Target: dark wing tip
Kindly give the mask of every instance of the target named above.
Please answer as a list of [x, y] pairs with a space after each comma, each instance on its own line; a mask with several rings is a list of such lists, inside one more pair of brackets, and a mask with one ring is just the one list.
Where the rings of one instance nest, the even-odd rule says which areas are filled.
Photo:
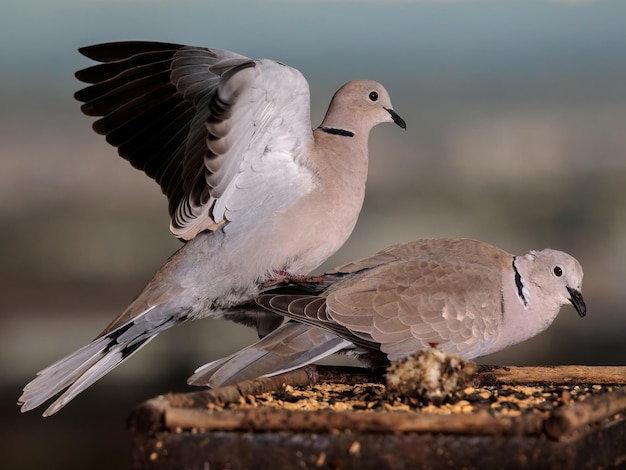
[[132, 56], [140, 53], [164, 51], [165, 50], [177, 50], [186, 46], [179, 44], [148, 41], [119, 41], [117, 42], [110, 42], [81, 47], [78, 50], [82, 55], [93, 60], [101, 62], [108, 62], [125, 59]]

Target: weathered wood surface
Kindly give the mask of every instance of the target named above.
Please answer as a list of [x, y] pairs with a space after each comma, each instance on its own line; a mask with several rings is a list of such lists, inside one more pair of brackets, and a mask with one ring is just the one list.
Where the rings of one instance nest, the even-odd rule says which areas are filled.
[[264, 407], [238, 410], [219, 411], [213, 410], [168, 409], [165, 415], [165, 427], [171, 429], [198, 429], [204, 432], [215, 430], [225, 431], [290, 432], [373, 432], [377, 433], [426, 432], [454, 434], [491, 435], [540, 435], [543, 429], [543, 419], [538, 415], [529, 415], [514, 418], [494, 417], [485, 412], [449, 415], [419, 414], [413, 412], [373, 413], [364, 411], [338, 412], [330, 410], [322, 410], [314, 412], [279, 409]]
[[383, 375], [359, 368], [321, 367], [298, 370], [279, 376], [243, 382], [235, 386], [180, 395], [173, 394], [146, 402], [136, 409], [129, 422], [133, 439], [133, 467], [139, 469], [161, 470], [167, 468], [299, 468], [384, 469], [429, 467], [434, 468], [588, 468], [609, 467], [626, 461], [626, 389], [618, 386], [626, 384], [626, 367], [561, 366], [557, 367], [495, 367], [481, 366], [477, 381], [482, 384], [499, 385], [570, 385], [583, 384], [618, 385], [613, 391], [589, 396], [583, 401], [574, 401], [544, 414], [526, 413], [516, 417], [496, 417], [481, 411], [469, 414], [439, 415], [411, 412], [316, 411], [312, 412], [260, 407], [241, 409], [206, 409], [209, 404], [219, 405], [239, 401], [246, 395], [278, 390], [283, 384], [297, 386], [317, 382], [356, 383], [385, 381]]
[[[383, 370], [370, 371], [366, 368], [333, 366], [309, 366], [308, 368], [296, 370], [272, 377], [245, 381], [238, 384], [217, 389], [207, 389], [184, 394], [166, 394], [170, 406], [178, 408], [204, 408], [208, 403], [219, 404], [239, 401], [240, 397], [276, 390], [283, 384], [295, 386], [302, 386], [314, 383], [358, 383], [365, 382], [384, 383]], [[605, 385], [610, 384], [618, 385], [626, 383], [626, 366], [547, 366], [543, 367], [517, 366], [481, 366], [476, 381], [482, 385], [505, 385], [556, 384], [571, 385], [589, 383]]]
[[612, 418], [616, 414], [626, 411], [626, 389], [619, 388], [613, 391], [589, 397], [584, 401], [576, 401], [545, 416], [537, 414], [526, 414], [516, 417], [496, 417], [484, 411], [468, 414], [450, 415], [419, 414], [414, 412], [372, 413], [363, 411], [339, 412], [324, 410], [314, 412], [261, 407], [236, 410], [213, 410], [167, 407], [163, 416], [165, 427], [169, 429], [198, 429], [204, 431], [247, 431], [278, 432], [282, 431], [341, 432], [427, 432], [453, 434], [492, 435], [540, 435], [545, 432], [548, 438], [564, 440], [584, 426]]
[[617, 385], [626, 384], [626, 366], [590, 366], [568, 365], [566, 366], [543, 366], [539, 367], [525, 366], [481, 366], [479, 370], [478, 381], [486, 384], [491, 383], [524, 385], [535, 384], [558, 384], [565, 385], [588, 384], [597, 384], [601, 385], [612, 384]]
[[357, 470], [473, 469], [535, 470], [539, 469], [564, 470], [609, 468], [623, 463], [624, 455], [623, 449], [626, 438], [623, 426], [600, 428], [597, 432], [582, 435], [575, 443], [546, 440], [539, 437], [451, 435], [430, 433], [407, 433], [389, 434], [361, 433], [257, 433], [219, 431], [208, 433], [174, 433], [161, 434], [142, 444], [136, 443], [133, 449], [133, 468], [139, 470], [193, 469], [197, 470], [308, 469]]
[[269, 391], [276, 390], [284, 384], [288, 384], [294, 386], [305, 386], [311, 384], [311, 375], [304, 369], [298, 369], [288, 373], [270, 377], [264, 377], [253, 380], [249, 380], [241, 382], [235, 385], [227, 386], [216, 389], [206, 389], [196, 392], [181, 394], [169, 394], [165, 396], [171, 407], [180, 408], [204, 408], [209, 404], [222, 404], [234, 402], [238, 402], [241, 397], [263, 393]]

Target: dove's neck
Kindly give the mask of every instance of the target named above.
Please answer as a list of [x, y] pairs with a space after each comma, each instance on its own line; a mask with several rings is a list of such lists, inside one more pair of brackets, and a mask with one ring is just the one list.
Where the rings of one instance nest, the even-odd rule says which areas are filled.
[[311, 160], [315, 177], [315, 189], [310, 193], [310, 197], [315, 200], [319, 219], [335, 236], [335, 240], [339, 245], [334, 247], [334, 251], [345, 242], [355, 225], [364, 200], [365, 191], [368, 169], [368, 132], [357, 130], [352, 136], [339, 133], [330, 133], [319, 128], [314, 131], [314, 147]]
[[369, 133], [359, 129], [350, 129], [339, 126], [333, 127], [328, 127], [323, 124], [313, 132], [314, 138], [310, 154], [310, 158], [314, 173], [318, 175], [318, 183], [324, 191], [341, 191], [345, 197], [347, 190], [357, 191], [359, 197], [363, 197], [368, 167], [368, 141]]
[[542, 291], [533, 280], [532, 264], [533, 260], [525, 256], [512, 257], [511, 270], [506, 270], [503, 276], [502, 303], [502, 315], [503, 321], [499, 336], [491, 352], [495, 352], [528, 339], [546, 330], [552, 323], [560, 310], [561, 304], [547, 292]]

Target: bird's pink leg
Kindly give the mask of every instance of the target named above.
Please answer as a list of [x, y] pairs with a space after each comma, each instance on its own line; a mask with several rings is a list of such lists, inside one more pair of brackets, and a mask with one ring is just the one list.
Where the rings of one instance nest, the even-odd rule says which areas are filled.
[[311, 283], [316, 283], [321, 282], [325, 280], [325, 276], [305, 276], [292, 274], [285, 271], [279, 270], [281, 271], [274, 271], [277, 277], [268, 281], [264, 282], [262, 285], [263, 288], [271, 287], [276, 285], [283, 284], [288, 285], [288, 284]]

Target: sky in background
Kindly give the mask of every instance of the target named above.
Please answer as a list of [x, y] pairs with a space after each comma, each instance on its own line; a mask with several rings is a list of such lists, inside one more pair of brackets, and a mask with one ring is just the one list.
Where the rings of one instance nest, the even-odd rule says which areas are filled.
[[530, 66], [545, 73], [568, 67], [580, 73], [580, 63], [584, 61], [586, 73], [594, 73], [594, 67], [624, 67], [618, 56], [626, 47], [623, 19], [626, 15], [626, 3], [619, 0], [588, 2], [569, 2], [541, 0], [352, 2], [310, 1], [146, 1], [38, 1], [4, 0], [0, 17], [0, 57], [3, 83], [19, 87], [26, 84], [39, 88], [50, 82], [70, 83], [67, 72], [85, 64], [75, 50], [81, 45], [123, 39], [159, 40], [231, 49], [252, 57], [269, 57], [289, 63], [314, 79], [327, 74], [326, 69], [333, 67], [333, 80], [347, 79], [357, 73], [391, 76], [463, 72], [472, 75], [520, 72]]

